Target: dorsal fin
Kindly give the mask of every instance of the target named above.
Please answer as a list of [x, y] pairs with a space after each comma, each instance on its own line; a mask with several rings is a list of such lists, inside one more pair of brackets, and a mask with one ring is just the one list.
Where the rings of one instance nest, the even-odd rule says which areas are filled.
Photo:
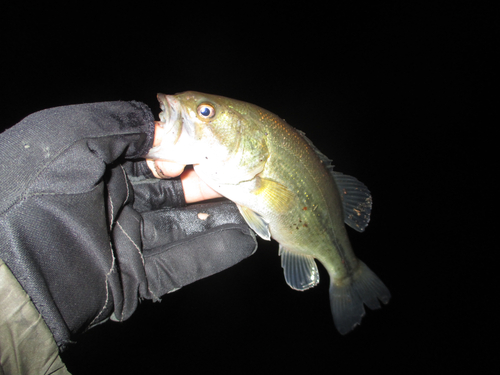
[[360, 232], [363, 232], [369, 223], [372, 205], [372, 198], [370, 192], [366, 186], [355, 178], [354, 177], [337, 172], [331, 171], [332, 174], [339, 190], [343, 204], [344, 212], [344, 220], [347, 225]]
[[369, 223], [372, 205], [372, 199], [371, 194], [367, 187], [362, 182], [351, 176], [345, 175], [340, 172], [333, 171], [332, 161], [315, 146], [306, 136], [304, 132], [297, 130], [298, 132], [317, 154], [319, 158], [332, 175], [336, 183], [340, 193], [343, 204], [344, 214], [344, 222], [351, 227], [359, 232], [363, 232]]
[[333, 169], [332, 160], [330, 159], [317, 148], [312, 142], [305, 134], [303, 131], [296, 129], [297, 131], [303, 138], [308, 144], [316, 153], [322, 162], [330, 171]]

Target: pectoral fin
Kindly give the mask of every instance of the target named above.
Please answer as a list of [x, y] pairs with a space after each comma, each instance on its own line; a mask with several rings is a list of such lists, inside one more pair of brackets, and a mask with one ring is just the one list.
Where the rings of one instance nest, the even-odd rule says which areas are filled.
[[296, 196], [289, 188], [284, 185], [280, 183], [266, 178], [262, 178], [257, 175], [257, 180], [256, 187], [254, 193], [260, 197], [273, 211], [278, 212], [283, 212], [288, 210], [294, 204]]
[[319, 271], [313, 256], [304, 255], [285, 249], [280, 243], [279, 253], [281, 256], [281, 264], [284, 271], [285, 280], [289, 286], [293, 289], [301, 291], [306, 290], [315, 286], [319, 283]]
[[[252, 193], [256, 195], [272, 210], [278, 213], [287, 211], [295, 203], [295, 195], [287, 187], [280, 183], [272, 180], [256, 176]], [[237, 205], [241, 214], [251, 228], [261, 237], [266, 240], [270, 240], [271, 236], [269, 224], [262, 215], [245, 206]]]
[[269, 229], [269, 225], [260, 214], [259, 214], [245, 206], [237, 205], [238, 208], [241, 214], [249, 226], [261, 237], [266, 240], [271, 240], [271, 235]]

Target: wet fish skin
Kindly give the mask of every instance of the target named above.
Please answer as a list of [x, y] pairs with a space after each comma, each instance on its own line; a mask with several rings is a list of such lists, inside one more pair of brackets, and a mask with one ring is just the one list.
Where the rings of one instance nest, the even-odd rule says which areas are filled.
[[235, 202], [251, 228], [264, 239], [274, 238], [280, 245], [280, 253], [286, 281], [295, 290], [305, 290], [319, 283], [319, 272], [314, 259], [318, 259], [328, 271], [330, 278], [330, 303], [335, 325], [340, 333], [345, 334], [359, 324], [365, 312], [363, 303], [372, 309], [380, 308], [379, 300], [387, 304], [391, 296], [386, 286], [366, 265], [355, 256], [348, 238], [344, 222], [360, 232], [368, 225], [371, 208], [371, 194], [364, 185], [354, 178], [334, 171], [329, 159], [319, 151], [305, 135], [271, 112], [252, 104], [219, 96], [193, 92], [171, 95], [157, 94], [162, 110], [160, 117], [164, 131], [162, 143], [150, 151], [148, 157], [161, 159], [184, 164], [193, 164], [196, 172], [204, 182], [222, 195]]

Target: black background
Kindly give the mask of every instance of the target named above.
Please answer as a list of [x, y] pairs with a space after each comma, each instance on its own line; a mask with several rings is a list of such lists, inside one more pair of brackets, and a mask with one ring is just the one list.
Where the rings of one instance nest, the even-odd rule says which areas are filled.
[[494, 343], [498, 293], [494, 257], [499, 245], [489, 245], [488, 236], [497, 229], [489, 214], [494, 212], [494, 169], [487, 167], [495, 122], [485, 115], [493, 109], [493, 46], [498, 35], [492, 11], [476, 4], [423, 5], [404, 2], [334, 3], [322, 7], [306, 2], [294, 7], [291, 3], [168, 3], [152, 6], [145, 2], [137, 4], [120, 3], [116, 8], [60, 5], [48, 10], [44, 5], [1, 6], [1, 125], [6, 129], [36, 110], [62, 105], [111, 100], [138, 100], [146, 103], [158, 114], [156, 92], [172, 93], [193, 90], [223, 95], [255, 103], [284, 117], [288, 123], [306, 132], [310, 139], [333, 160], [337, 170], [357, 177], [372, 190], [374, 205], [371, 222], [365, 234], [349, 232], [356, 253], [386, 284], [394, 295], [389, 305], [378, 311], [368, 311], [361, 326], [344, 338], [335, 331], [329, 310], [327, 274], [321, 269], [322, 282], [315, 289], [302, 293], [292, 291], [284, 282], [276, 243], [260, 241], [258, 253], [232, 268], [164, 297], [161, 303], [142, 302], [132, 319], [122, 323], [106, 323], [87, 332], [62, 356], [72, 374], [209, 372], [356, 373], [383, 371], [387, 373], [438, 372], [469, 368], [476, 373], [498, 373], [498, 345]]

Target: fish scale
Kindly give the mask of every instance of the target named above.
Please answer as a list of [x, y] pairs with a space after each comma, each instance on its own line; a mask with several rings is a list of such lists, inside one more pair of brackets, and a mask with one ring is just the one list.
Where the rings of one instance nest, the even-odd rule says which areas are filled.
[[315, 286], [319, 281], [319, 274], [315, 259], [319, 260], [328, 272], [330, 280], [330, 304], [335, 326], [343, 335], [359, 324], [365, 313], [364, 304], [373, 309], [380, 308], [380, 301], [387, 304], [391, 296], [386, 286], [366, 265], [355, 256], [348, 238], [344, 222], [358, 231], [363, 231], [369, 222], [372, 202], [369, 190], [355, 178], [334, 171], [329, 159], [316, 148], [304, 133], [292, 127], [276, 115], [258, 106], [229, 98], [191, 91], [171, 96], [160, 94], [162, 143], [151, 150], [147, 157], [183, 164], [193, 164], [195, 171], [204, 182], [220, 194], [235, 202], [249, 226], [262, 238], [268, 240], [272, 238], [278, 242], [285, 279], [289, 286], [296, 290], [305, 290]]

